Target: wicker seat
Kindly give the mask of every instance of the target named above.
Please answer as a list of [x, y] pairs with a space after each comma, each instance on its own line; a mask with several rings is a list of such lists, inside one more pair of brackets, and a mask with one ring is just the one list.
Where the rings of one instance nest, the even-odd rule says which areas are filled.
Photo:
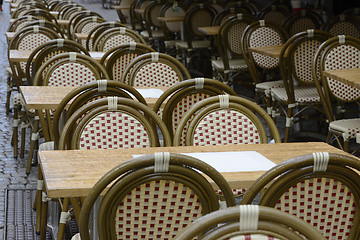
[[251, 203], [256, 195], [262, 191], [260, 205], [265, 206], [274, 207], [281, 210], [301, 218], [315, 227], [328, 239], [347, 239], [352, 240], [359, 239], [360, 208], [359, 204], [360, 198], [359, 177], [360, 164], [358, 160], [350, 155], [342, 155], [327, 153], [312, 153], [314, 154], [300, 156], [284, 162], [276, 166], [269, 170], [253, 184], [245, 194], [241, 204], [247, 204]]
[[241, 205], [234, 207], [228, 208], [213, 212], [196, 220], [176, 236], [174, 240], [192, 240], [201, 237], [201, 239], [211, 240], [238, 239], [257, 239], [261, 240], [280, 239], [288, 239], [297, 240], [308, 239], [315, 240], [326, 239], [322, 234], [313, 227], [300, 219], [294, 216], [272, 208], [255, 205]]
[[[280, 107], [286, 117], [284, 142], [288, 141], [290, 130], [293, 124], [309, 117], [309, 109], [316, 109], [316, 119], [320, 121], [319, 114], [324, 114], [324, 111], [321, 106], [321, 100], [315, 84], [314, 77], [312, 74], [312, 62], [318, 47], [325, 41], [333, 36], [331, 34], [320, 30], [310, 29], [304, 32], [299, 33], [290, 38], [285, 44], [280, 55], [280, 69], [284, 83], [284, 87], [273, 88], [271, 92], [273, 100], [280, 104]], [[302, 131], [295, 134], [310, 134]], [[277, 108], [273, 107], [273, 112], [277, 112]], [[317, 71], [317, 75], [319, 76], [321, 72]], [[273, 114], [275, 117], [277, 114]]]
[[[198, 102], [208, 97], [222, 94], [237, 95], [234, 90], [227, 85], [220, 82], [216, 80], [204, 78], [197, 78], [193, 79], [190, 79], [177, 83], [164, 92], [158, 99], [156, 103], [153, 108], [154, 112], [161, 116], [171, 135], [172, 138], [177, 127], [180, 120], [193, 105]], [[185, 138], [182, 138], [183, 141], [181, 145], [185, 145]]]
[[143, 54], [135, 58], [125, 69], [121, 78], [122, 82], [135, 86], [155, 87], [162, 86], [171, 86], [176, 83], [191, 78], [190, 74], [183, 64], [176, 59], [166, 54], [155, 52]]
[[151, 52], [155, 51], [150, 47], [144, 44], [140, 43], [130, 42], [132, 43], [125, 43], [111, 49], [106, 52], [103, 56], [100, 62], [105, 68], [109, 75], [110, 79], [117, 81], [121, 81], [122, 75], [127, 67], [134, 59], [140, 55]]
[[255, 47], [278, 45], [284, 44], [288, 37], [285, 31], [282, 27], [267, 21], [260, 20], [249, 25], [244, 31], [241, 42], [241, 46], [244, 58], [248, 66], [255, 88], [255, 101], [259, 102], [259, 94], [266, 97], [267, 110], [269, 114], [272, 114], [271, 109], [271, 89], [275, 87], [283, 86], [282, 80], [276, 80], [276, 76], [278, 75], [279, 63], [279, 59], [274, 58], [257, 53], [248, 51], [248, 48]]
[[[90, 212], [94, 203], [100, 194], [105, 188], [110, 186], [100, 205], [98, 222], [97, 226], [100, 239], [161, 239], [173, 239], [178, 232], [197, 218], [219, 209], [218, 199], [212, 187], [204, 175], [211, 179], [225, 194], [227, 206], [234, 206], [235, 202], [228, 184], [219, 172], [209, 165], [195, 158], [179, 154], [169, 153], [156, 153], [138, 157], [116, 167], [103, 176], [95, 185], [86, 198], [80, 213], [80, 224], [79, 228], [81, 239], [90, 239], [89, 232], [89, 222]], [[113, 222], [116, 217], [117, 225]]]
[[[360, 129], [357, 124], [359, 122], [358, 115], [354, 116], [346, 112], [346, 103], [357, 103], [360, 98], [360, 90], [354, 87], [330, 78], [324, 76], [323, 71], [328, 70], [354, 68], [359, 68], [360, 64], [357, 60], [360, 53], [360, 39], [349, 36], [340, 35], [332, 38], [323, 43], [316, 53], [314, 61], [319, 61], [319, 65], [320, 77], [315, 79], [315, 82], [324, 107], [326, 111], [327, 119], [329, 123], [329, 130], [327, 142], [333, 142], [333, 141], [346, 151], [349, 151], [349, 143], [351, 139], [355, 139], [356, 134], [360, 132]], [[313, 76], [317, 73], [313, 63]], [[343, 140], [343, 145], [341, 142], [341, 137]]]
[[[181, 143], [181, 138], [184, 133], [184, 126], [188, 125], [188, 129], [186, 129], [185, 143], [187, 146], [198, 145], [202, 146], [207, 145], [236, 144], [253, 144], [268, 143], [272, 138], [276, 142], [281, 142], [280, 135], [276, 126], [271, 117], [259, 106], [251, 101], [237, 96], [221, 95], [210, 97], [193, 105], [181, 120], [175, 133], [174, 138], [174, 145], [177, 146]], [[266, 125], [269, 129], [269, 137], [265, 129]]]

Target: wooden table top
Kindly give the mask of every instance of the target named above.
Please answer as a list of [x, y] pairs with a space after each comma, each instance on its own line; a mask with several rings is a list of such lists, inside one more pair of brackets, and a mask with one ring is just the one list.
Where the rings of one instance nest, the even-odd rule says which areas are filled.
[[[125, 161], [133, 158], [133, 155], [142, 154], [148, 154], [158, 152], [186, 153], [197, 152], [217, 152], [240, 151], [255, 151], [261, 154], [276, 164], [278, 164], [288, 159], [306, 154], [310, 154], [314, 152], [327, 152], [351, 155], [341, 150], [322, 142], [310, 142], [306, 143], [286, 143], [264, 144], [233, 145], [213, 146], [166, 147], [122, 149], [92, 150], [39, 151], [39, 160], [44, 178], [46, 189], [49, 197], [53, 198], [64, 197], [75, 197], [86, 196], [97, 180], [112, 168]], [[232, 188], [247, 188], [258, 178], [265, 172], [263, 171], [257, 171], [253, 172], [228, 172], [222, 173]]]
[[184, 20], [184, 16], [175, 16], [173, 17], [158, 17], [158, 20], [162, 22], [182, 22]]
[[268, 56], [275, 58], [279, 58], [280, 56], [281, 51], [284, 45], [270, 45], [272, 46], [268, 46], [254, 47], [248, 48], [249, 53], [250, 52], [254, 52]]
[[[9, 62], [26, 62], [32, 52], [32, 50], [10, 50], [9, 55]], [[99, 61], [100, 61], [105, 52], [99, 52], [89, 51], [90, 55], [94, 60]]]
[[207, 35], [217, 35], [219, 33], [220, 27], [221, 26], [207, 26], [205, 27], [199, 27], [198, 30], [203, 33]]
[[[26, 105], [28, 109], [55, 109], [60, 103], [65, 96], [71, 91], [77, 87], [61, 86], [20, 86], [20, 92], [24, 99]], [[151, 98], [144, 96], [145, 99], [149, 107], [152, 108], [155, 104], [158, 98]], [[136, 87], [137, 90], [146, 89], [153, 89], [155, 88], [149, 87]], [[169, 87], [159, 87], [155, 89], [159, 89], [165, 92]]]
[[349, 85], [357, 88], [360, 89], [360, 68], [352, 68], [352, 69], [332, 70], [324, 71], [324, 76], [329, 77], [331, 78], [347, 84]]

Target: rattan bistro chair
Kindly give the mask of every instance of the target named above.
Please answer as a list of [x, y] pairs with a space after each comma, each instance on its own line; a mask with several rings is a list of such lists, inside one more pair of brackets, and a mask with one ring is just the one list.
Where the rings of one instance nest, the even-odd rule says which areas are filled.
[[325, 240], [326, 238], [318, 231], [313, 227], [300, 219], [284, 212], [272, 208], [255, 205], [239, 205], [241, 206], [232, 207], [216, 211], [200, 218], [196, 220], [186, 228], [178, 234], [176, 235], [175, 240], [185, 240], [200, 239], [205, 240], [244, 239], [257, 239], [268, 240], [272, 239], [293, 240], [301, 240], [305, 239], [314, 240]]
[[331, 78], [325, 77], [323, 74], [324, 71], [329, 70], [355, 68], [360, 68], [360, 63], [358, 60], [360, 52], [360, 42], [359, 38], [341, 35], [329, 39], [321, 45], [315, 55], [312, 66], [313, 76], [316, 76], [316, 65], [319, 61], [319, 67], [320, 77], [316, 78], [314, 77], [316, 86], [318, 90], [321, 100], [325, 109], [327, 119], [329, 123], [327, 143], [334, 141], [347, 152], [350, 150], [349, 144], [350, 140], [356, 138], [356, 134], [360, 132], [359, 123], [360, 125], [360, 119], [357, 115], [353, 115], [346, 105], [353, 103], [358, 104], [360, 97], [360, 90], [354, 87]]
[[[161, 116], [171, 135], [172, 138], [175, 131], [181, 119], [192, 106], [196, 103], [204, 99], [209, 97], [218, 95], [227, 94], [237, 96], [236, 92], [232, 88], [225, 84], [213, 79], [203, 78], [196, 78], [194, 79], [188, 79], [181, 82], [175, 84], [165, 91], [158, 99], [156, 103], [153, 108], [154, 112], [158, 113]], [[185, 139], [183, 143], [185, 144]]]
[[100, 204], [98, 223], [99, 239], [173, 239], [178, 232], [197, 218], [219, 209], [218, 198], [209, 182], [204, 175], [211, 179], [225, 194], [226, 203], [228, 207], [236, 205], [231, 190], [228, 184], [221, 174], [209, 165], [195, 158], [184, 155], [172, 153], [157, 153], [140, 156], [125, 162], [116, 167], [103, 176], [95, 185], [85, 199], [80, 214], [80, 223], [79, 227], [81, 239], [86, 240], [90, 239], [89, 232], [89, 219], [91, 210], [96, 200], [106, 187], [110, 187]]
[[[253, 102], [243, 98], [235, 96], [223, 95], [210, 97], [193, 105], [181, 120], [175, 133], [174, 138], [174, 145], [177, 146], [181, 143], [181, 138], [185, 133], [185, 145], [189, 146], [196, 145], [200, 146], [209, 145], [236, 144], [254, 144], [267, 143], [274, 139], [275, 142], [281, 142], [280, 134], [272, 118], [258, 105]], [[188, 128], [184, 134], [184, 128], [188, 123]], [[266, 130], [265, 126], [269, 127], [269, 135]], [[261, 118], [264, 122], [262, 124]]]
[[261, 192], [260, 205], [265, 206], [274, 207], [281, 210], [301, 218], [315, 227], [328, 239], [343, 239], [354, 240], [360, 238], [360, 189], [359, 185], [360, 179], [359, 173], [360, 167], [360, 162], [357, 158], [350, 155], [343, 155], [320, 152], [294, 158], [284, 162], [274, 167], [261, 176], [248, 190], [245, 194], [242, 200], [241, 204], [247, 204], [251, 203], [257, 194]]

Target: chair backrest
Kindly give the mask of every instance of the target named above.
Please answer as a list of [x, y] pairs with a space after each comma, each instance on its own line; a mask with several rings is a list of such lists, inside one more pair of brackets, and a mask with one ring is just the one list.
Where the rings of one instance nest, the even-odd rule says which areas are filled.
[[243, 14], [244, 18], [246, 16], [252, 16], [255, 20], [256, 16], [254, 15], [250, 15], [252, 14], [248, 12], [246, 8], [238, 7], [229, 7], [231, 8], [226, 8], [222, 11], [217, 14], [214, 19], [212, 25], [214, 26], [218, 26], [222, 25], [225, 21], [231, 17], [234, 17], [238, 15], [239, 14]]
[[341, 35], [346, 35], [360, 38], [360, 20], [358, 17], [342, 14], [337, 16], [333, 16], [333, 17], [328, 19], [321, 27], [322, 30], [327, 31], [334, 35], [334, 36]]
[[[91, 82], [78, 87], [66, 95], [57, 107], [53, 117], [53, 134], [56, 147], [59, 141], [60, 133], [60, 129], [62, 129], [63, 125], [77, 109], [90, 102], [98, 99], [110, 96], [114, 96], [123, 97], [136, 100], [141, 103], [145, 105], [147, 104], [145, 100], [141, 94], [134, 88], [126, 84], [119, 82], [108, 80], [98, 80], [95, 82]], [[66, 112], [63, 111], [66, 109]]]
[[88, 36], [86, 40], [86, 47], [89, 51], [93, 50], [94, 43], [100, 34], [105, 31], [111, 28], [118, 27], [127, 27], [121, 23], [117, 22], [105, 22], [97, 25], [89, 31]]
[[58, 24], [57, 21], [57, 19], [52, 15], [50, 13], [46, 8], [46, 10], [42, 9], [32, 9], [27, 12], [26, 11], [26, 15], [30, 15], [38, 17], [38, 18], [52, 22], [55, 22], [53, 23]]
[[197, 28], [205, 26], [211, 26], [212, 23], [217, 13], [215, 9], [210, 5], [201, 3], [202, 4], [196, 4], [196, 6], [189, 9], [186, 12], [183, 23], [184, 34], [184, 38], [190, 48], [192, 45], [192, 41], [198, 39], [203, 39], [208, 37]]
[[[185, 16], [185, 7], [179, 3], [179, 4], [174, 5], [170, 4], [165, 4], [160, 13], [160, 16], [165, 17], [172, 17]], [[165, 34], [165, 38], [167, 39], [171, 39], [170, 35], [174, 33], [176, 33], [180, 34], [182, 26], [182, 22], [160, 22], [162, 29]]]
[[[181, 144], [181, 137], [184, 133], [184, 126], [189, 125], [186, 131], [185, 142], [186, 146], [199, 145], [245, 144], [253, 144], [268, 143], [272, 138], [276, 142], [281, 142], [280, 134], [272, 118], [257, 104], [241, 97], [225, 95], [210, 97], [197, 103], [191, 107], [179, 123], [174, 136], [174, 146]], [[269, 127], [269, 137], [267, 134], [265, 126]]]
[[320, 29], [320, 28], [323, 23], [321, 16], [315, 12], [309, 9], [305, 9], [297, 12], [294, 12], [285, 18], [281, 24], [285, 29], [290, 37], [297, 33], [305, 31], [308, 29]]
[[[280, 65], [280, 71], [282, 75], [282, 79], [284, 80], [284, 85], [287, 91], [288, 99], [288, 103], [290, 104], [295, 102], [295, 98], [294, 87], [301, 85], [315, 85], [314, 77], [312, 74], [312, 65], [314, 57], [318, 48], [323, 42], [332, 37], [330, 33], [319, 30], [310, 29], [306, 31], [296, 34], [287, 41], [284, 45], [279, 57]], [[317, 76], [320, 76], [319, 68], [317, 66]]]
[[[92, 206], [98, 197], [105, 188], [111, 186], [100, 205], [98, 227], [100, 239], [128, 239], [137, 236], [142, 239], [148, 238], [161, 239], [172, 239], [183, 228], [199, 217], [219, 209], [218, 200], [213, 188], [205, 176], [218, 186], [225, 194], [228, 207], [234, 206], [235, 202], [230, 187], [221, 174], [211, 166], [200, 160], [186, 155], [171, 153], [157, 153], [140, 156], [116, 167], [103, 176], [94, 186], [81, 208], [79, 227], [81, 239], [89, 240], [89, 219]], [[137, 214], [137, 209], [141, 209]]]
[[284, 8], [277, 5], [271, 5], [269, 6], [264, 8], [258, 12], [257, 18], [263, 20], [267, 21], [265, 22], [270, 22], [276, 25], [281, 25], [284, 20], [290, 13], [285, 9]]
[[[90, 56], [89, 52], [80, 44], [70, 40], [64, 39], [54, 39], [47, 42], [39, 46], [33, 50], [28, 59], [26, 65], [26, 77], [29, 85], [32, 85], [34, 76], [42, 64], [43, 64], [51, 58], [61, 53], [70, 52], [76, 52], [84, 54]], [[42, 70], [42, 72], [43, 78], [51, 66], [52, 65], [48, 65], [48, 67]]]
[[272, 23], [262, 20], [260, 20], [249, 25], [244, 31], [241, 41], [241, 45], [245, 60], [250, 70], [250, 72], [255, 83], [259, 83], [259, 77], [257, 71], [258, 68], [268, 70], [276, 69], [279, 65], [279, 59], [253, 52], [249, 52], [247, 48], [253, 47], [257, 47], [275, 45], [279, 45], [284, 44], [288, 37], [285, 31], [282, 27]]
[[[97, 62], [89, 56], [80, 53], [74, 52], [69, 52], [56, 55], [41, 65], [39, 69], [36, 73], [34, 79], [34, 85], [39, 86], [79, 86], [92, 81], [103, 79], [110, 79], [105, 69]], [[42, 71], [48, 69], [44, 77]]]
[[145, 22], [146, 30], [148, 32], [150, 39], [152, 36], [152, 31], [161, 29], [161, 25], [159, 19], [158, 21], [158, 17], [160, 14], [161, 10], [163, 6], [163, 1], [157, 0], [156, 1], [152, 1], [149, 5], [146, 6], [143, 17]]
[[353, 68], [360, 68], [360, 62], [357, 60], [360, 53], [360, 39], [349, 36], [341, 35], [340, 36], [336, 36], [326, 41], [319, 47], [314, 59], [312, 67], [313, 71], [313, 76], [316, 76], [316, 68], [315, 63], [319, 62], [320, 79], [314, 77], [317, 88], [324, 106], [327, 111], [327, 116], [329, 123], [335, 120], [336, 113], [333, 112], [332, 105], [333, 100], [344, 103], [356, 101], [360, 99], [360, 90], [354, 87], [338, 81], [334, 79], [323, 76], [323, 71], [329, 70]]
[[16, 19], [11, 23], [10, 24], [7, 30], [7, 32], [16, 32], [22, 29], [29, 23], [36, 20], [40, 20], [40, 19], [34, 16], [22, 16]]
[[360, 163], [359, 159], [350, 155], [343, 155], [328, 153], [312, 153], [314, 154], [300, 156], [284, 162], [274, 167], [261, 176], [248, 190], [245, 194], [241, 204], [248, 204], [252, 202], [257, 193], [261, 192], [260, 205], [273, 207], [297, 216], [316, 227], [328, 239], [359, 239], [360, 233], [358, 230], [360, 226], [360, 189], [358, 183], [360, 180], [359, 172], [360, 168]]
[[145, 42], [143, 38], [136, 32], [127, 28], [123, 27], [115, 27], [117, 28], [112, 28], [105, 31], [100, 34], [96, 39], [94, 43], [93, 47], [95, 51], [107, 51], [114, 47], [115, 47], [121, 44], [133, 42], [137, 42], [145, 44]]
[[150, 47], [146, 45], [141, 43], [132, 42], [128, 43], [122, 44], [107, 51], [102, 58], [100, 62], [105, 68], [109, 75], [110, 79], [117, 81], [121, 81], [122, 75], [126, 68], [134, 59], [140, 55], [151, 52], [155, 52], [155, 50]]
[[121, 79], [122, 82], [127, 83], [133, 86], [143, 86], [147, 87], [160, 86], [170, 86], [178, 82], [191, 78], [190, 74], [183, 64], [175, 58], [169, 55], [161, 53], [156, 52], [152, 52], [141, 55], [135, 58], [125, 69]]
[[83, 106], [70, 116], [64, 127], [60, 136], [58, 148], [63, 150], [68, 149], [93, 149], [126, 148], [135, 148], [156, 147], [160, 146], [157, 126], [164, 140], [164, 146], [171, 146], [171, 139], [166, 127], [160, 118], [147, 106], [132, 99], [119, 97], [108, 97], [92, 101]]
[[37, 8], [35, 6], [27, 5], [28, 6], [24, 6], [20, 7], [15, 11], [11, 14], [11, 18], [16, 19], [20, 17], [26, 16], [28, 11], [32, 9], [33, 9]]
[[[45, 27], [37, 26], [30, 26], [24, 28], [16, 33], [10, 43], [9, 42], [8, 52], [13, 49], [14, 50], [33, 50], [40, 45], [50, 40], [60, 38], [60, 35], [51, 29]], [[19, 62], [15, 63], [9, 63], [12, 70], [13, 76], [18, 86], [22, 85], [24, 80], [26, 81], [25, 76], [26, 66], [26, 62]]]
[[[163, 121], [167, 127], [172, 138], [174, 134], [181, 119], [192, 106], [196, 103], [206, 98], [217, 95], [228, 94], [236, 96], [236, 92], [229, 86], [219, 81], [211, 79], [203, 78], [196, 78], [194, 79], [190, 79], [177, 83], [164, 92], [158, 99], [153, 108], [154, 112], [155, 112], [162, 116]], [[185, 145], [185, 137], [184, 137], [181, 145]], [[183, 127], [186, 128], [187, 126]]]
[[49, 28], [53, 30], [58, 33], [63, 38], [65, 38], [63, 31], [59, 26], [52, 22], [46, 20], [42, 20], [38, 19], [40, 20], [35, 20], [27, 23], [24, 27], [31, 26], [36, 26], [36, 25]]
[[101, 18], [103, 17], [99, 14], [95, 12], [89, 10], [85, 10], [83, 11], [74, 11], [69, 18], [69, 24], [67, 28], [67, 32], [70, 39], [72, 39], [73, 34], [74, 32], [74, 28], [79, 21], [86, 17], [93, 16], [98, 16], [96, 17]]
[[96, 16], [90, 16], [88, 17], [82, 18], [82, 19], [78, 21], [76, 25], [74, 25], [74, 33], [89, 33], [93, 28], [102, 23], [106, 22], [106, 20], [102, 18], [100, 18]]
[[242, 239], [290, 239], [295, 240], [308, 239], [315, 240], [320, 239], [325, 240], [326, 238], [318, 231], [313, 227], [300, 219], [296, 217], [273, 208], [255, 205], [239, 205], [241, 206], [232, 207], [216, 211], [206, 215], [198, 219], [178, 234], [176, 235], [175, 240], [192, 240], [200, 237], [205, 240]]

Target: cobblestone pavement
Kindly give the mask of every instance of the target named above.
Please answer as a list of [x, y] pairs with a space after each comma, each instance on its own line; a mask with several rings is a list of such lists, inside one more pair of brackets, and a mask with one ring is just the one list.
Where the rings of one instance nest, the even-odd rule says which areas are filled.
[[[11, 142], [12, 128], [12, 122], [13, 116], [11, 111], [7, 116], [5, 111], [6, 93], [7, 86], [6, 85], [6, 66], [8, 66], [7, 49], [7, 43], [5, 33], [8, 27], [10, 20], [9, 7], [9, 3], [4, 3], [3, 6], [4, 11], [0, 13], [0, 239], [3, 239], [5, 226], [5, 194], [7, 189], [35, 189], [38, 170], [38, 166], [33, 166], [29, 176], [25, 175], [26, 164], [28, 153], [28, 147], [26, 150], [24, 159], [19, 158], [15, 159], [13, 156], [13, 148], [10, 143]], [[100, 1], [90, 1], [82, 0], [77, 2], [90, 10], [95, 11], [102, 15], [107, 21], [114, 21], [118, 19], [115, 10], [103, 9]], [[30, 130], [28, 130], [27, 134], [28, 140], [30, 137]]]

